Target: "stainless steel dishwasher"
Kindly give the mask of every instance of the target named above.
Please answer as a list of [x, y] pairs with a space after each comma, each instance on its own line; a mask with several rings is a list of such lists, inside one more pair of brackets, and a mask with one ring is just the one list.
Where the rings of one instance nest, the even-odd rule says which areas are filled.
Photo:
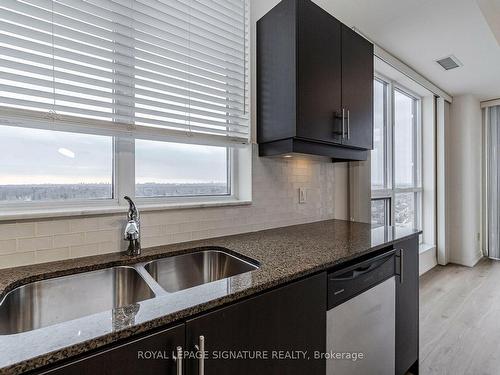
[[394, 374], [395, 368], [395, 251], [391, 249], [387, 251], [330, 273], [328, 277], [327, 345], [326, 357], [327, 361], [327, 375], [387, 375]]

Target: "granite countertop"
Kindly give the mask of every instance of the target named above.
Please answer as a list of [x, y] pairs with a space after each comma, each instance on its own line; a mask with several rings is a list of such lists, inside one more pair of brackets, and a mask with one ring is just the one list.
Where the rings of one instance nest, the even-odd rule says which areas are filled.
[[113, 324], [112, 311], [103, 312], [27, 332], [9, 335], [0, 335], [0, 374], [16, 374], [41, 367], [103, 346], [124, 338], [184, 319], [188, 317], [263, 291], [313, 273], [321, 271], [381, 248], [395, 241], [417, 234], [417, 230], [392, 227], [382, 227], [374, 229], [368, 224], [336, 220], [319, 222], [209, 239], [144, 249], [141, 256], [132, 258], [118, 253], [114, 253], [76, 259], [0, 270], [0, 301], [8, 292], [16, 287], [33, 281], [119, 265], [128, 265], [153, 259], [176, 255], [204, 248], [224, 248], [260, 262], [260, 268], [250, 272], [174, 293], [168, 293], [139, 303], [139, 310], [129, 326], [118, 328]]

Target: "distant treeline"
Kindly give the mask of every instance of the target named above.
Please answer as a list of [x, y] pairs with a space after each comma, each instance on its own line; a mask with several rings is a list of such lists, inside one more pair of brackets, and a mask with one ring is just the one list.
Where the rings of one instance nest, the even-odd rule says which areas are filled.
[[[47, 184], [25, 185], [0, 185], [0, 201], [40, 201], [61, 200], [84, 199], [103, 199], [112, 198], [113, 189], [111, 184], [101, 183], [82, 183], [80, 184]], [[141, 197], [170, 196], [222, 195], [228, 194], [228, 186], [224, 183], [192, 183], [186, 184], [174, 183], [170, 184], [162, 183], [144, 183], [136, 185], [136, 196]]]

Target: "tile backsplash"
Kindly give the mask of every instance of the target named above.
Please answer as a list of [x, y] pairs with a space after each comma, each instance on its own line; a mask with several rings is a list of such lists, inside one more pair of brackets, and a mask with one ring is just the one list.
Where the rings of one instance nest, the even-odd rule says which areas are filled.
[[[253, 164], [253, 203], [249, 205], [141, 212], [142, 247], [147, 247], [234, 234], [334, 218], [335, 174], [335, 164], [323, 160], [274, 158], [258, 158], [254, 151]], [[0, 269], [9, 267], [122, 251], [127, 245], [122, 239], [122, 233], [125, 220], [125, 214], [112, 214], [99, 216], [11, 222], [0, 224]], [[303, 205], [298, 202], [298, 187], [306, 189], [307, 201]]]

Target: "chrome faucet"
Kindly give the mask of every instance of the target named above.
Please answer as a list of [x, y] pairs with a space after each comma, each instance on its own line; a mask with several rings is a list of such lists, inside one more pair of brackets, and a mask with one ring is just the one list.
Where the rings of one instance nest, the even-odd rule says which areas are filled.
[[129, 204], [129, 208], [127, 216], [128, 217], [128, 221], [125, 227], [124, 234], [124, 239], [129, 242], [126, 254], [130, 256], [136, 256], [141, 254], [140, 235], [140, 217], [139, 212], [131, 198], [127, 196], [123, 197]]

